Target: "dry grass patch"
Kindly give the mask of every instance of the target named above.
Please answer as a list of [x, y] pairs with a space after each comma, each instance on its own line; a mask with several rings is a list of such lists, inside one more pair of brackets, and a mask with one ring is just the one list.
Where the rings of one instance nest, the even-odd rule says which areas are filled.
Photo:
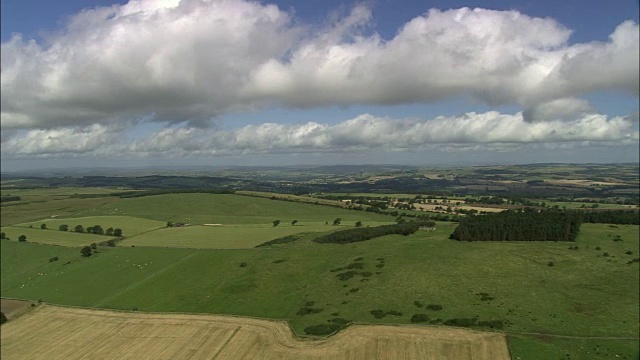
[[32, 302], [28, 301], [10, 299], [6, 299], [2, 298], [0, 301], [0, 311], [6, 315], [8, 319], [12, 319], [14, 316], [19, 314], [26, 310], [31, 308]]
[[286, 322], [225, 316], [205, 315], [130, 313], [61, 307], [43, 305], [32, 312], [4, 325], [1, 335], [3, 357], [14, 359], [117, 359], [121, 358], [142, 359], [245, 359], [249, 358], [274, 359], [454, 359], [494, 360], [510, 359], [504, 334], [500, 334], [449, 328], [431, 327], [355, 325], [330, 338], [315, 340], [295, 338]]

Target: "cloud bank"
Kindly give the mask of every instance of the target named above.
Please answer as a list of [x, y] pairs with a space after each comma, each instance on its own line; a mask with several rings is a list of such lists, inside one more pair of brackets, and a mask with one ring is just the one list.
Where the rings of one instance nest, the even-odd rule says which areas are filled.
[[231, 130], [210, 128], [202, 129], [181, 126], [164, 128], [141, 139], [128, 139], [123, 128], [106, 125], [94, 125], [83, 128], [69, 127], [58, 129], [21, 131], [2, 141], [2, 154], [6, 159], [92, 156], [96, 157], [139, 158], [151, 157], [179, 158], [249, 154], [283, 154], [326, 153], [330, 154], [363, 153], [378, 150], [397, 152], [408, 152], [426, 150], [442, 151], [447, 149], [468, 150], [507, 151], [528, 146], [532, 148], [541, 144], [547, 147], [563, 148], [586, 146], [637, 146], [639, 137], [637, 116], [617, 117], [609, 118], [604, 115], [592, 113], [570, 120], [558, 120], [543, 122], [527, 122], [522, 113], [504, 114], [494, 111], [483, 113], [469, 113], [455, 117], [439, 117], [432, 119], [396, 119], [363, 114], [351, 119], [332, 125], [310, 122], [296, 124], [266, 123], [259, 125], [250, 125]]
[[[238, 0], [196, 0], [150, 1], [132, 0], [127, 4], [91, 9], [72, 16], [61, 31], [50, 36], [46, 44], [16, 36], [2, 44], [1, 123], [3, 129], [33, 129], [20, 139], [37, 141], [68, 136], [97, 136], [75, 144], [77, 151], [98, 151], [90, 147], [101, 144], [100, 129], [138, 121], [154, 121], [203, 127], [220, 114], [256, 110], [270, 105], [299, 108], [335, 105], [429, 103], [456, 96], [467, 96], [491, 105], [515, 104], [528, 111], [526, 124], [517, 116], [477, 114], [467, 119], [432, 120], [428, 126], [402, 121], [355, 119], [335, 127], [312, 123], [294, 126], [270, 124], [217, 134], [199, 152], [260, 150], [244, 133], [261, 138], [272, 135], [273, 145], [284, 147], [363, 146], [354, 135], [347, 135], [350, 126], [365, 126], [370, 129], [386, 128], [396, 135], [407, 131], [402, 140], [413, 145], [437, 140], [430, 133], [444, 134], [447, 141], [460, 142], [483, 132], [492, 141], [521, 142], [556, 138], [571, 141], [586, 136], [582, 131], [589, 127], [602, 142], [621, 135], [623, 120], [582, 117], [574, 134], [554, 121], [590, 111], [576, 99], [583, 94], [605, 90], [616, 90], [639, 96], [639, 27], [630, 20], [614, 28], [607, 42], [569, 43], [571, 31], [550, 18], [535, 18], [516, 11], [497, 11], [481, 9], [432, 10], [405, 23], [393, 38], [385, 39], [370, 29], [373, 19], [367, 6], [356, 6], [350, 13], [317, 30], [276, 6]], [[45, 148], [73, 153], [73, 149], [45, 141], [25, 146], [20, 153], [46, 153]], [[155, 136], [175, 142], [197, 131], [170, 127]], [[574, 105], [568, 113], [558, 113], [557, 98]], [[531, 127], [525, 135], [517, 135], [516, 126]], [[132, 151], [144, 151], [146, 144], [132, 144]], [[364, 143], [386, 140], [381, 133]], [[217, 141], [234, 146], [217, 146]], [[596, 124], [605, 129], [590, 128]]]

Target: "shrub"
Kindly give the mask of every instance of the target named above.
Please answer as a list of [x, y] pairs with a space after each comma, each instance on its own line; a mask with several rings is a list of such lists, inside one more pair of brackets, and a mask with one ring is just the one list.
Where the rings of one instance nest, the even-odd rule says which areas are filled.
[[359, 257], [353, 260], [355, 262], [363, 261], [364, 259], [363, 257]]
[[362, 269], [364, 268], [364, 264], [363, 263], [355, 262], [351, 264], [350, 264], [345, 268], [350, 269]]
[[340, 324], [330, 323], [332, 324], [322, 324], [310, 326], [304, 329], [305, 333], [309, 335], [328, 335], [336, 332], [344, 328], [344, 326]]
[[338, 317], [328, 320], [328, 322], [341, 325], [347, 325], [351, 323], [352, 321], [350, 320]]
[[553, 261], [549, 261], [547, 265], [550, 267], [554, 266], [554, 262]]
[[430, 320], [429, 316], [427, 314], [423, 314], [421, 313], [419, 314], [415, 314], [411, 317], [410, 321], [413, 323], [415, 323], [426, 322]]
[[340, 273], [335, 276], [337, 276], [339, 280], [345, 281], [350, 279], [359, 273], [355, 271], [348, 271], [346, 272]]
[[389, 310], [388, 312], [387, 310], [387, 315], [398, 316], [402, 316], [402, 313], [394, 310]]
[[41, 224], [40, 228], [44, 230], [45, 229], [47, 229], [47, 225], [43, 223], [44, 224]]
[[3, 324], [7, 322], [7, 319], [6, 315], [2, 312], [0, 312], [0, 324]]
[[[437, 311], [441, 310], [444, 308], [440, 305], [436, 304], [430, 304], [426, 306], [427, 309]], [[494, 299], [492, 298], [490, 297], [490, 299]]]
[[453, 319], [449, 319], [445, 321], [444, 320], [444, 325], [463, 327], [468, 327], [475, 326], [476, 324], [477, 319], [475, 318], [455, 318]]
[[381, 319], [379, 318], [383, 318], [386, 316], [386, 312], [380, 309], [374, 309], [376, 310], [371, 310], [370, 313], [376, 318]]
[[106, 242], [107, 246], [111, 247], [115, 247], [116, 246], [116, 242], [113, 240], [109, 240]]
[[247, 265], [247, 263], [245, 262], [241, 262], [239, 266], [240, 267], [246, 267]]
[[4, 232], [0, 232], [0, 239], [6, 239], [6, 233]]
[[90, 244], [91, 249], [97, 249], [97, 244], [95, 243], [91, 243], [93, 244]]
[[300, 308], [296, 313], [297, 315], [302, 316], [310, 314], [314, 314], [322, 312], [324, 310], [321, 308], [315, 308], [308, 306], [307, 306]]
[[634, 253], [632, 251], [628, 251], [624, 254], [631, 255]]
[[490, 321], [481, 321], [477, 323], [478, 326], [487, 327], [494, 329], [502, 329], [504, 326], [504, 324], [502, 320], [494, 320]]
[[49, 259], [49, 262], [53, 262], [58, 260], [60, 259], [56, 256], [57, 257], [53, 257]]
[[281, 263], [287, 261], [284, 259], [280, 259], [273, 261], [273, 263]]
[[414, 305], [417, 307], [419, 307], [419, 308], [424, 306], [424, 304], [419, 301], [415, 300], [417, 301], [414, 301]]
[[92, 254], [92, 250], [90, 246], [85, 246], [81, 249], [80, 253], [81, 251], [82, 256], [87, 257], [91, 256]]
[[69, 225], [63, 224], [59, 226], [59, 231], [68, 231], [69, 227], [67, 226]]
[[24, 235], [20, 235], [18, 239], [21, 242], [26, 242], [27, 240], [26, 236]]

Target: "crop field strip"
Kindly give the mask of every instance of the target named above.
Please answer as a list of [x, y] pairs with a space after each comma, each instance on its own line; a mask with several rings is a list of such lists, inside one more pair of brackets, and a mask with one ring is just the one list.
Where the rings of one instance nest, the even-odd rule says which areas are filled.
[[510, 360], [504, 334], [440, 327], [395, 326], [383, 325], [354, 325], [331, 337], [314, 340], [296, 338], [286, 322], [229, 316], [173, 314], [131, 313], [41, 305], [36, 309], [3, 326], [1, 337], [3, 356], [13, 359], [111, 359], [119, 358], [142, 359], [232, 359], [245, 358], [278, 359], [422, 359], [461, 358], [473, 360]]

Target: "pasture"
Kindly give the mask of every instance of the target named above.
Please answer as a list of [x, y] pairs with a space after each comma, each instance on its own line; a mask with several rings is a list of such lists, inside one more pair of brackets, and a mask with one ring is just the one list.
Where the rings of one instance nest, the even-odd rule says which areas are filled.
[[88, 356], [95, 359], [114, 358], [155, 359], [307, 359], [391, 359], [438, 358], [481, 360], [510, 360], [504, 335], [451, 328], [438, 328], [353, 325], [336, 336], [319, 340], [301, 340], [295, 337], [285, 322], [247, 318], [206, 315], [129, 313], [59, 307], [43, 305], [30, 313], [4, 326], [1, 336], [3, 355], [13, 359], [83, 359]]
[[225, 249], [231, 249], [252, 248], [264, 242], [288, 235], [303, 233], [317, 233], [340, 230], [346, 228], [346, 225], [336, 226], [319, 223], [299, 223], [294, 226], [290, 224], [283, 224], [278, 226], [255, 224], [209, 226], [201, 225], [165, 228], [135, 236], [129, 237], [118, 244], [122, 246], [150, 246]]
[[393, 217], [382, 215], [311, 204], [274, 200], [265, 198], [226, 194], [216, 194], [189, 193], [185, 194], [176, 194], [160, 195], [121, 199], [117, 202], [81, 212], [78, 216], [93, 216], [114, 215], [138, 217], [166, 222], [170, 221], [188, 223], [197, 225], [210, 223], [231, 224], [271, 224], [275, 220], [281, 220], [283, 225], [297, 219], [300, 223], [309, 222], [319, 222], [332, 224], [333, 220], [339, 217], [346, 222], [362, 221], [367, 223], [393, 221]]
[[122, 229], [124, 236], [133, 236], [153, 230], [162, 228], [166, 226], [166, 222], [152, 220], [127, 216], [92, 216], [88, 217], [62, 218], [50, 218], [42, 220], [20, 224], [15, 226], [24, 227], [34, 226], [32, 228], [39, 228], [43, 223], [50, 229], [58, 231], [59, 226], [65, 224], [69, 226], [69, 232], [72, 232], [76, 225], [81, 225], [85, 229], [91, 226], [100, 225], [105, 230], [110, 227]]
[[44, 230], [34, 226], [33, 228], [16, 226], [7, 226], [0, 228], [0, 231], [5, 233], [12, 241], [18, 241], [19, 236], [23, 235], [27, 237], [27, 242], [65, 246], [72, 247], [78, 247], [109, 240], [115, 238], [111, 236], [106, 236], [83, 233], [65, 232], [57, 230], [49, 229]]
[[[13, 240], [20, 236], [5, 229], [16, 229], [26, 234], [29, 242], [0, 241], [2, 261], [1, 290], [3, 296], [51, 303], [126, 310], [228, 314], [287, 320], [296, 334], [305, 335], [307, 327], [331, 323], [334, 319], [375, 324], [409, 324], [416, 313], [427, 319], [420, 324], [434, 326], [458, 319], [475, 319], [479, 322], [499, 322], [514, 341], [509, 343], [514, 356], [535, 353], [557, 355], [564, 349], [585, 359], [592, 358], [577, 351], [592, 337], [602, 338], [592, 344], [621, 344], [621, 358], [637, 355], [637, 346], [640, 288], [637, 258], [640, 251], [638, 226], [584, 224], [575, 243], [525, 242], [462, 243], [447, 239], [457, 224], [439, 221], [436, 232], [419, 231], [407, 237], [395, 235], [353, 244], [318, 244], [311, 241], [319, 233], [352, 227], [357, 220], [372, 226], [393, 222], [394, 217], [330, 207], [227, 194], [180, 194], [129, 198], [67, 199], [45, 202], [45, 209], [54, 209], [63, 201], [92, 200], [95, 207], [82, 203], [44, 215], [39, 209], [37, 222], [27, 210], [11, 219], [30, 217], [18, 226], [2, 227]], [[89, 243], [103, 241], [109, 237], [57, 231], [58, 224], [123, 228], [126, 239], [115, 248], [98, 248], [98, 254], [82, 258], [78, 249], [33, 243], [38, 235], [80, 236]], [[304, 234], [300, 241], [263, 248], [247, 249], [260, 243], [289, 234]], [[7, 209], [29, 209], [37, 203], [2, 207], [3, 217]], [[192, 223], [186, 227], [166, 228], [167, 221]], [[330, 225], [337, 216], [342, 219], [342, 226]], [[57, 230], [39, 230], [42, 223]], [[441, 310], [429, 309], [427, 305], [441, 305]], [[549, 339], [528, 333], [549, 334]], [[50, 216], [68, 212], [66, 218]], [[274, 227], [273, 220], [281, 220], [281, 225]], [[80, 243], [70, 239], [70, 247]], [[209, 227], [202, 224], [223, 224]]]

